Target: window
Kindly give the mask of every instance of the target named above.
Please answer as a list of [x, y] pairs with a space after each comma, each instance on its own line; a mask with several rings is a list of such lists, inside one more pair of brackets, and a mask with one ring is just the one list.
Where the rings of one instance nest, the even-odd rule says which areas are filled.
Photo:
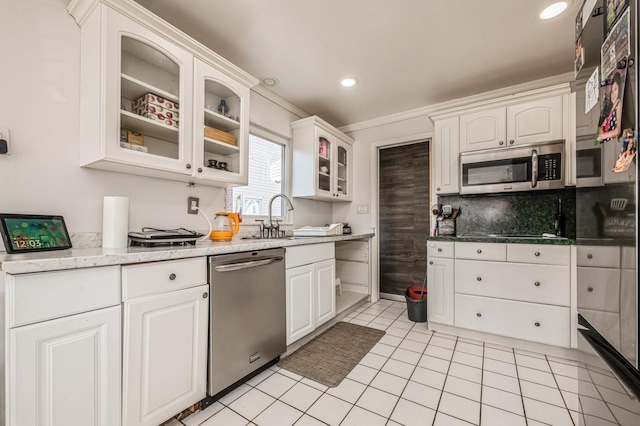
[[[238, 211], [241, 205], [243, 218], [252, 219], [268, 216], [269, 201], [276, 194], [285, 193], [285, 173], [286, 145], [265, 138], [252, 133], [249, 138], [248, 186], [231, 188], [227, 192], [227, 210], [232, 211]], [[273, 202], [272, 213], [273, 218], [282, 218], [285, 212], [282, 198], [278, 198]]]

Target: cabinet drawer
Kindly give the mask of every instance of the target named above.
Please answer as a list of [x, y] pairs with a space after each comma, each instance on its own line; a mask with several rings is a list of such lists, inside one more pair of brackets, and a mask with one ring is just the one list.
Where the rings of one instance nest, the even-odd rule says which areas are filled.
[[620, 308], [620, 280], [621, 276], [620, 269], [605, 268], [577, 267], [577, 305], [578, 309], [582, 308], [613, 312], [619, 312]]
[[454, 258], [454, 242], [436, 241], [427, 241], [427, 253], [428, 257], [449, 258]]
[[554, 305], [569, 306], [570, 302], [570, 268], [566, 266], [543, 266], [527, 264], [483, 262], [456, 259], [455, 264], [455, 289], [456, 293], [499, 298]]
[[192, 258], [122, 266], [123, 293], [123, 300], [127, 300], [133, 298], [147, 295], [156, 294], [202, 285], [207, 283], [207, 264], [206, 257]]
[[568, 347], [570, 343], [570, 308], [519, 302], [457, 294], [455, 298], [455, 326], [490, 333], [553, 345]]
[[620, 247], [614, 246], [577, 246], [577, 265], [580, 266], [605, 267], [616, 268], [620, 268]]
[[489, 243], [467, 242], [460, 242], [462, 243], [455, 242], [455, 255], [456, 259], [485, 260], [502, 261], [506, 261], [506, 244], [502, 243]]
[[285, 256], [286, 268], [290, 268], [313, 263], [334, 258], [335, 258], [335, 243], [330, 243], [312, 244], [286, 248]]
[[570, 265], [570, 246], [537, 245], [535, 244], [507, 244], [507, 261], [511, 262], [556, 265]]
[[117, 305], [120, 303], [120, 266], [115, 266], [91, 268], [7, 276], [8, 326], [12, 327], [94, 310], [99, 308]]

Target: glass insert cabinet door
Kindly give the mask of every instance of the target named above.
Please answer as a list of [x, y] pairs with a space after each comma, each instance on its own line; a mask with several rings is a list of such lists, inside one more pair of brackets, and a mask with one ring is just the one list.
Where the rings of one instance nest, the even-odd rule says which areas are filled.
[[332, 172], [333, 170], [331, 158], [331, 153], [333, 145], [330, 139], [324, 136], [320, 136], [318, 139], [318, 158], [317, 165], [318, 163], [317, 176], [317, 187], [318, 191], [328, 192], [332, 192]]
[[350, 161], [348, 150], [343, 146], [337, 145], [337, 157], [336, 161], [337, 167], [337, 176], [336, 191], [338, 195], [346, 196], [350, 194], [348, 194], [348, 185], [350, 177], [348, 171], [348, 161]]

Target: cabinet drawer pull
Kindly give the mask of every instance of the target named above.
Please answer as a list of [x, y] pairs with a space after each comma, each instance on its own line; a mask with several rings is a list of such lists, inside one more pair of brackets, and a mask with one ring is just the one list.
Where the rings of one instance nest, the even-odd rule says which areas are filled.
[[478, 316], [476, 317], [480, 317], [483, 315], [480, 313], [475, 314]]
[[442, 189], [439, 187], [437, 187], [436, 190], [439, 191]]
[[438, 248], [437, 250], [438, 252], [442, 252], [442, 248]]
[[429, 261], [429, 264], [432, 265], [435, 263], [433, 261]]
[[477, 249], [477, 253], [480, 254], [482, 253], [482, 250], [481, 249]]
[[175, 280], [176, 279], [176, 275], [175, 273], [171, 273], [169, 276], [170, 281], [171, 280]]
[[536, 282], [533, 284], [537, 287], [541, 286], [540, 285], [540, 282]]
[[514, 140], [510, 140], [509, 142], [510, 144], [514, 144], [515, 141]]
[[588, 292], [593, 292], [594, 288], [593, 290], [593, 287], [588, 287]]
[[504, 145], [504, 141], [499, 141], [499, 145], [501, 146]]
[[541, 326], [540, 325], [540, 323], [539, 322], [535, 322], [534, 326], [535, 325], [537, 327]]
[[199, 168], [197, 169], [199, 173], [202, 173], [203, 169], [201, 168]]
[[536, 252], [533, 254], [537, 257], [541, 256], [540, 255], [540, 252]]
[[482, 281], [482, 278], [479, 276], [476, 278], [478, 282]]
[[206, 292], [205, 293], [204, 292], [202, 296], [205, 300], [208, 296], [208, 293]]
[[191, 169], [191, 164], [186, 164], [186, 168], [189, 169]]
[[592, 254], [588, 254], [587, 257], [588, 259], [592, 259], [593, 257], [593, 255]]

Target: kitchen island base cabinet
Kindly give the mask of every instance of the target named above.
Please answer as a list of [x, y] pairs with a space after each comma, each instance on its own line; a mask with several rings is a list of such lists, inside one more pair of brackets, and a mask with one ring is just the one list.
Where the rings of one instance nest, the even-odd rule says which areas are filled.
[[110, 426], [120, 424], [120, 350], [120, 307], [116, 306], [16, 328], [9, 331], [10, 352], [7, 373], [8, 387], [7, 426], [38, 425], [64, 426], [73, 425]]

